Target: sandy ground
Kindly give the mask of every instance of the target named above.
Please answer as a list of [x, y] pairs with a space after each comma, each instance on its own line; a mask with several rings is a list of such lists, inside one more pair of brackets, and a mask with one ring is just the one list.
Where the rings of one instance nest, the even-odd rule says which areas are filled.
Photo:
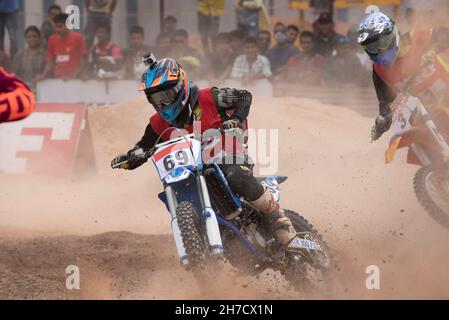
[[[140, 138], [152, 110], [142, 99], [134, 102], [112, 107], [90, 109], [89, 116], [98, 174], [72, 178], [64, 181], [41, 177], [20, 177], [2, 176], [0, 190], [0, 299], [186, 299], [209, 298], [236, 299], [279, 299], [328, 298], [328, 295], [310, 296], [286, 290], [282, 276], [268, 271], [256, 279], [230, 272], [207, 292], [201, 289], [191, 275], [180, 268], [171, 236], [168, 215], [156, 196], [162, 188], [151, 163], [133, 172], [111, 171], [109, 162], [117, 153], [124, 152]], [[335, 254], [335, 291], [330, 298], [369, 299], [449, 299], [449, 251], [449, 233], [429, 218], [416, 201], [412, 189], [412, 179], [417, 168], [405, 164], [405, 151], [400, 152], [394, 162], [387, 166], [383, 160], [387, 137], [375, 144], [370, 144], [369, 131], [372, 120], [364, 112], [323, 104], [312, 100], [292, 98], [256, 98], [250, 117], [251, 127], [279, 130], [279, 159], [278, 174], [288, 175], [289, 179], [282, 187], [282, 205], [306, 216], [324, 236]], [[65, 288], [65, 270], [68, 265], [78, 265], [81, 276], [81, 289], [70, 291]], [[380, 290], [366, 290], [366, 267], [376, 264], [380, 269]]]

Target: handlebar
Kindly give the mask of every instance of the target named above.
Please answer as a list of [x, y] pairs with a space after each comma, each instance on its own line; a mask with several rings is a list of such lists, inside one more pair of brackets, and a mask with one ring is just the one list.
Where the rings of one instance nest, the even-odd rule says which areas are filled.
[[[152, 157], [157, 150], [158, 149], [157, 145], [152, 148], [136, 156], [137, 157], [133, 160], [143, 160], [147, 161], [146, 160]], [[128, 165], [129, 161], [128, 157], [126, 155], [122, 155], [124, 160], [120, 162], [113, 165], [111, 165], [112, 169], [128, 169]], [[239, 128], [234, 128], [224, 129], [219, 128], [215, 129], [217, 130], [222, 134], [235, 134], [237, 137], [240, 133], [241, 129]]]
[[[155, 149], [156, 148], [153, 148], [149, 150], [144, 152], [136, 157], [136, 160], [146, 160], [152, 157], [154, 153]], [[111, 169], [127, 169], [128, 167], [129, 159], [127, 158], [123, 161], [110, 166], [113, 168]]]

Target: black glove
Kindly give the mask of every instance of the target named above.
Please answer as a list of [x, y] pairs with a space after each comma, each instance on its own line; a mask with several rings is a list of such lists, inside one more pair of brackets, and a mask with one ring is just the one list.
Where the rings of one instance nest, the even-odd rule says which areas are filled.
[[135, 146], [133, 149], [129, 150], [127, 154], [128, 160], [128, 170], [133, 170], [139, 167], [145, 163], [146, 163], [148, 159], [145, 155], [145, 150], [138, 146]]
[[[115, 169], [117, 168], [115, 166], [128, 160], [128, 159], [127, 155], [123, 154], [120, 154], [111, 161], [111, 166], [114, 170]], [[128, 165], [127, 163], [125, 164], [124, 164], [119, 168], [123, 169], [127, 169]]]
[[116, 158], [112, 160], [111, 165], [114, 169], [114, 166], [120, 163], [128, 161], [121, 166], [120, 165], [120, 169], [133, 170], [139, 167], [145, 163], [146, 163], [148, 159], [145, 155], [145, 153], [143, 149], [138, 146], [135, 146], [134, 148], [128, 151], [127, 155], [122, 154], [117, 156]]
[[376, 118], [375, 125], [374, 125], [371, 130], [371, 135], [372, 141], [377, 141], [384, 133], [390, 129], [392, 123], [392, 119], [391, 115], [384, 116], [380, 115]]
[[239, 119], [235, 118], [232, 118], [224, 122], [223, 123], [223, 129], [228, 130], [228, 129], [232, 129], [241, 128], [241, 123]]

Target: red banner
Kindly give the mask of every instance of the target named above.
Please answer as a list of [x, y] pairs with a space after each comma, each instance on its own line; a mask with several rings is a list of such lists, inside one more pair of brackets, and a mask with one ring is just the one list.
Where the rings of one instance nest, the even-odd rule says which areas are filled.
[[40, 174], [54, 176], [66, 176], [71, 173], [76, 155], [82, 128], [83, 128], [86, 109], [83, 104], [37, 104], [35, 111], [27, 118], [20, 121], [0, 124], [0, 172], [10, 174]]

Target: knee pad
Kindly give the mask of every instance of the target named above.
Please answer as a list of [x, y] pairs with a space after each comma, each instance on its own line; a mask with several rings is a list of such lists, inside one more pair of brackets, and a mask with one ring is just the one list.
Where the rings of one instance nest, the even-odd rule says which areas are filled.
[[242, 165], [228, 165], [224, 172], [225, 175], [232, 190], [239, 195], [250, 201], [256, 200], [258, 198], [263, 194], [264, 190], [263, 186], [258, 182], [254, 176], [252, 170], [248, 166]]

